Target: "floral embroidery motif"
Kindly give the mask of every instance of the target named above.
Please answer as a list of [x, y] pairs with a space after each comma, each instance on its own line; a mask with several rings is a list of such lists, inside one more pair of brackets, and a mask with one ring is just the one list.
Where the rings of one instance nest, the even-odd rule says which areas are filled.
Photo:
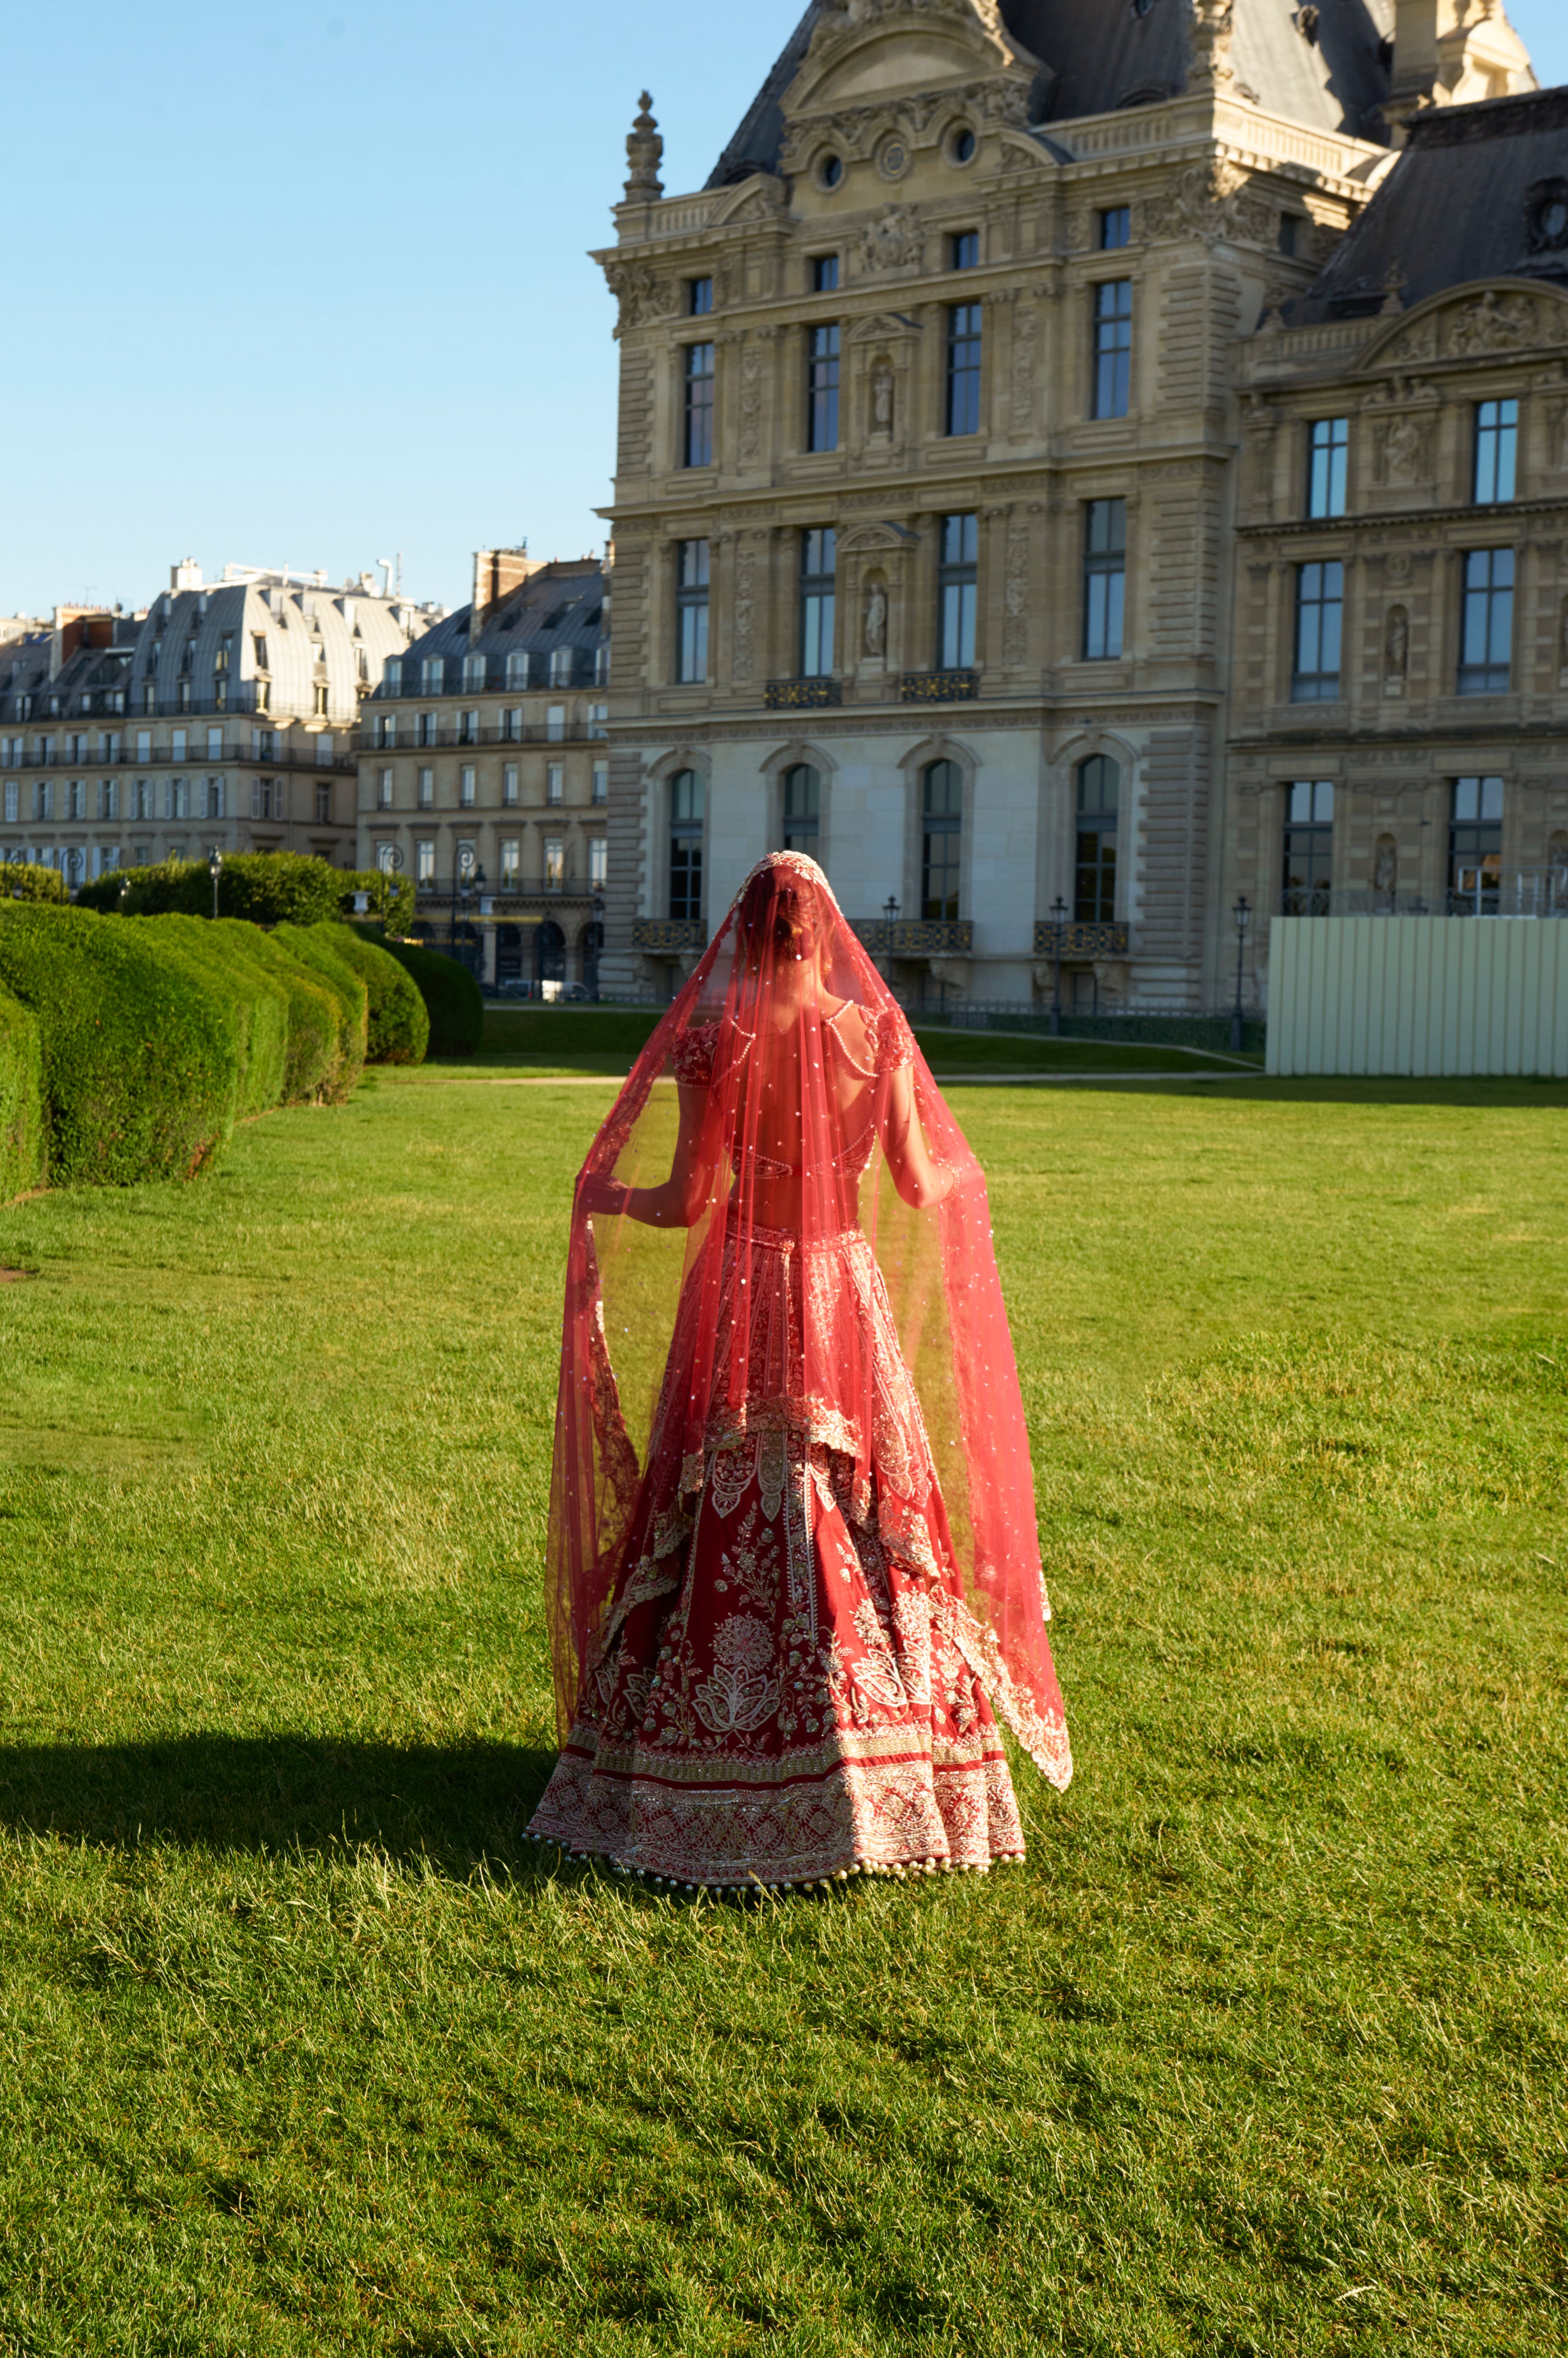
[[760, 1727], [776, 1710], [779, 1682], [766, 1673], [773, 1650], [772, 1633], [764, 1621], [734, 1615], [720, 1624], [712, 1641], [714, 1667], [709, 1678], [697, 1686], [695, 1695], [696, 1707], [706, 1726], [718, 1733], [741, 1733]]

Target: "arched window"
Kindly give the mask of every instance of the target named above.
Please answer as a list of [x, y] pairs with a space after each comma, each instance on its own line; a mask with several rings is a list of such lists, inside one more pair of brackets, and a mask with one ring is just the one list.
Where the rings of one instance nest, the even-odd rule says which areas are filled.
[[1104, 923], [1115, 921], [1117, 845], [1120, 773], [1117, 762], [1100, 754], [1082, 762], [1076, 773], [1076, 841], [1075, 920], [1081, 923]]
[[671, 919], [697, 919], [701, 917], [703, 825], [705, 803], [703, 782], [697, 773], [688, 769], [676, 773], [670, 781], [669, 914]]
[[808, 764], [795, 764], [783, 773], [783, 816], [781, 849], [816, 857], [820, 828], [821, 783], [819, 773]]
[[535, 946], [535, 978], [539, 983], [564, 982], [566, 942], [562, 928], [552, 920], [546, 920], [536, 927]]
[[962, 815], [962, 773], [957, 763], [945, 760], [929, 764], [923, 773], [923, 840], [921, 912], [923, 919], [956, 921], [959, 914], [960, 856]]

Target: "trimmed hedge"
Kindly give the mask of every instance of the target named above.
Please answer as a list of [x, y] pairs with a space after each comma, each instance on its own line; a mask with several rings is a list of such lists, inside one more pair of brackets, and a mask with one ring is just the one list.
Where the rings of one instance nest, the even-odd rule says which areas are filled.
[[379, 871], [344, 872], [336, 871], [341, 885], [340, 914], [346, 918], [357, 917], [353, 904], [356, 894], [365, 893], [370, 908], [357, 922], [376, 924], [396, 934], [404, 934], [412, 926], [416, 914], [415, 885], [406, 877]]
[[58, 869], [29, 862], [0, 861], [0, 898], [62, 904], [68, 899], [64, 877]]
[[420, 1064], [428, 1048], [430, 1023], [424, 1001], [413, 978], [385, 948], [351, 925], [341, 924], [316, 928], [333, 949], [366, 983], [369, 998], [366, 1062], [373, 1064]]
[[429, 1016], [428, 1053], [434, 1056], [470, 1055], [479, 1047], [483, 1032], [484, 1002], [477, 982], [462, 964], [408, 942], [388, 938], [383, 946], [412, 976], [420, 991]]
[[328, 986], [339, 1009], [337, 1067], [320, 1095], [329, 1101], [344, 1102], [362, 1076], [366, 1056], [369, 993], [364, 980], [324, 936], [327, 927], [282, 925], [274, 929], [270, 938]]
[[[331, 922], [352, 914], [355, 895], [364, 893], [374, 919], [400, 929], [414, 922], [415, 891], [408, 880], [377, 871], [345, 871], [310, 855], [280, 852], [226, 856], [219, 876], [218, 915], [243, 918], [262, 925]], [[129, 915], [177, 914], [212, 918], [212, 879], [205, 860], [169, 860], [114, 871], [80, 888], [77, 904]]]
[[194, 917], [171, 914], [134, 921], [192, 968], [216, 994], [233, 1008], [236, 1025], [239, 1076], [235, 1118], [244, 1119], [272, 1109], [282, 1098], [289, 1040], [289, 1001], [284, 986], [249, 951], [245, 937], [254, 929], [205, 924]]
[[283, 990], [287, 1003], [287, 1041], [281, 1094], [284, 1103], [318, 1102], [332, 1094], [339, 1067], [340, 1006], [325, 978], [310, 971], [266, 933], [243, 920], [221, 920], [211, 931], [232, 941], [235, 955], [247, 958]]
[[183, 957], [175, 957], [142, 931], [78, 909], [0, 902], [0, 980], [38, 1019], [41, 1045], [41, 1081], [48, 1176], [51, 1183], [132, 1184], [148, 1178], [190, 1176], [211, 1160], [232, 1129], [239, 1079], [236, 1019]]
[[0, 990], [0, 1203], [7, 1202], [38, 1185], [43, 1178], [43, 1121], [40, 1037], [36, 1017], [17, 1001]]

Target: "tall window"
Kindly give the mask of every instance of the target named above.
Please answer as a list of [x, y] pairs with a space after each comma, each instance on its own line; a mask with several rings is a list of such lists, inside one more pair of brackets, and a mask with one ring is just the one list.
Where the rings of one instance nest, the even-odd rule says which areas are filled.
[[476, 771], [474, 765], [465, 764], [460, 768], [460, 806], [466, 809], [474, 807], [476, 804]]
[[1119, 250], [1130, 244], [1130, 207], [1125, 206], [1100, 210], [1099, 218], [1099, 244], [1102, 251]]
[[1132, 284], [1130, 279], [1098, 283], [1093, 290], [1093, 392], [1091, 414], [1095, 418], [1120, 418], [1130, 414]]
[[951, 306], [948, 310], [946, 432], [950, 437], [979, 433], [980, 424], [980, 392], [982, 341], [982, 308], [978, 302]]
[[608, 803], [609, 784], [609, 759], [598, 759], [593, 762], [592, 773], [591, 802], [597, 806], [604, 806]]
[[972, 514], [947, 515], [942, 519], [939, 571], [939, 668], [968, 669], [975, 663], [978, 590], [978, 517]]
[[1086, 661], [1120, 659], [1124, 643], [1126, 556], [1126, 503], [1122, 498], [1087, 503], [1086, 512], [1083, 654]]
[[1482, 401], [1476, 408], [1474, 498], [1477, 505], [1509, 502], [1516, 496], [1519, 404], [1517, 399]]
[[503, 790], [502, 798], [503, 806], [514, 807], [518, 806], [520, 799], [519, 768], [515, 763], [508, 763], [503, 766]]
[[1308, 427], [1308, 480], [1307, 514], [1311, 519], [1344, 516], [1346, 508], [1348, 419], [1342, 417], [1311, 421]]
[[416, 881], [419, 886], [428, 886], [434, 882], [436, 871], [436, 845], [432, 839], [419, 839], [416, 845]]
[[503, 888], [515, 888], [520, 881], [521, 870], [521, 845], [519, 838], [501, 838], [500, 851], [501, 881]]
[[799, 763], [784, 771], [783, 781], [783, 805], [782, 849], [816, 856], [820, 827], [821, 780], [814, 767]]
[[394, 772], [389, 768], [383, 768], [378, 773], [377, 796], [377, 808], [390, 809], [393, 806]]
[[543, 848], [544, 871], [543, 881], [546, 891], [558, 892], [563, 889], [565, 879], [565, 854], [564, 838], [546, 837]]
[[315, 792], [316, 819], [319, 824], [330, 823], [331, 816], [331, 789], [330, 784], [318, 783]]
[[1340, 695], [1344, 595], [1344, 567], [1339, 561], [1303, 564], [1296, 568], [1296, 597], [1292, 698], [1296, 701], [1333, 700]]
[[1499, 906], [1504, 781], [1496, 775], [1455, 778], [1453, 784], [1450, 832], [1450, 914], [1496, 914]]
[[712, 313], [714, 285], [711, 276], [687, 281], [688, 314], [697, 318]]
[[979, 233], [972, 231], [955, 234], [951, 242], [951, 266], [956, 272], [979, 268], [980, 257]]
[[799, 669], [802, 677], [824, 677], [832, 672], [834, 657], [835, 615], [836, 531], [831, 527], [806, 530], [802, 535], [802, 553]]
[[1464, 590], [1458, 691], [1462, 696], [1506, 693], [1510, 686], [1515, 559], [1511, 548], [1466, 552], [1463, 559]]
[[836, 449], [838, 440], [840, 353], [840, 331], [838, 323], [810, 328], [807, 331], [808, 357], [807, 412], [807, 448], [814, 452]]
[[709, 572], [709, 543], [706, 538], [678, 542], [676, 553], [676, 679], [681, 682], [701, 682], [708, 678]]
[[439, 694], [444, 692], [445, 681], [445, 659], [441, 657], [424, 658], [422, 668], [422, 680], [425, 694]]
[[1110, 923], [1116, 917], [1116, 869], [1120, 775], [1118, 763], [1104, 755], [1092, 757], [1078, 765], [1076, 783], [1076, 838], [1075, 884], [1075, 921], [1081, 923]]
[[1331, 781], [1297, 781], [1287, 786], [1283, 852], [1281, 913], [1287, 915], [1324, 915], [1330, 914], [1333, 841], [1334, 786]]
[[957, 763], [943, 760], [928, 765], [923, 773], [923, 840], [921, 912], [923, 919], [957, 921], [959, 912], [960, 864], [962, 807], [962, 774]]
[[591, 887], [601, 890], [608, 882], [608, 838], [604, 837], [593, 837], [589, 839], [589, 882]]
[[688, 469], [711, 466], [713, 452], [714, 363], [715, 348], [712, 342], [686, 346], [684, 426], [684, 463]]
[[422, 809], [430, 809], [434, 804], [434, 769], [427, 766], [421, 766], [418, 771], [418, 782], [417, 790], [418, 806]]
[[546, 802], [547, 806], [559, 806], [564, 803], [564, 763], [557, 761], [547, 763], [546, 766]]
[[812, 257], [811, 265], [811, 282], [813, 291], [819, 293], [836, 291], [839, 285], [839, 257], [837, 254]]
[[701, 778], [693, 771], [682, 770], [672, 778], [670, 789], [669, 880], [669, 914], [672, 919], [697, 919], [701, 916], [703, 850], [704, 787]]

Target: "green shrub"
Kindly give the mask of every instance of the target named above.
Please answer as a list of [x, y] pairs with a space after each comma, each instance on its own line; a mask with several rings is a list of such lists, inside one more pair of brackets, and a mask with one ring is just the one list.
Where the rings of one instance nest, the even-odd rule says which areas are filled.
[[416, 1064], [423, 1062], [428, 1044], [430, 1026], [424, 1001], [411, 975], [381, 944], [351, 925], [342, 924], [315, 928], [335, 951], [366, 983], [369, 997], [366, 1063]]
[[[413, 883], [404, 876], [374, 871], [337, 872], [341, 888], [339, 911], [346, 918], [357, 917], [362, 924], [369, 921], [398, 935], [407, 933], [416, 915], [416, 894]], [[355, 896], [362, 893], [370, 903], [365, 913], [355, 912]]]
[[54, 1184], [130, 1184], [146, 1179], [189, 1176], [209, 1163], [230, 1133], [238, 1086], [236, 1027], [231, 1009], [212, 994], [185, 957], [171, 954], [144, 931], [82, 910], [0, 902], [0, 980], [38, 1020], [48, 1179]]
[[308, 969], [270, 935], [242, 920], [220, 920], [213, 934], [230, 940], [237, 956], [248, 957], [283, 990], [287, 1002], [287, 1046], [281, 1095], [285, 1103], [311, 1103], [333, 1096], [340, 1066], [340, 1003], [323, 977]]
[[270, 1110], [283, 1096], [289, 1042], [289, 1001], [284, 985], [248, 948], [246, 935], [259, 940], [259, 933], [236, 922], [215, 928], [192, 916], [170, 914], [137, 920], [157, 941], [172, 946], [234, 1010], [239, 1063], [236, 1117], [242, 1119]]
[[368, 1030], [368, 990], [364, 980], [324, 936], [325, 927], [282, 925], [275, 929], [270, 939], [286, 952], [293, 956], [330, 990], [339, 1011], [337, 1068], [321, 1094], [330, 1102], [345, 1101], [362, 1076], [365, 1061]]
[[481, 992], [470, 973], [460, 963], [414, 944], [388, 938], [384, 946], [411, 975], [421, 991], [429, 1018], [428, 1053], [434, 1056], [467, 1055], [478, 1049], [483, 1031], [484, 1009]]
[[0, 898], [63, 904], [67, 898], [64, 878], [57, 869], [33, 863], [0, 860]]
[[37, 1019], [19, 1001], [0, 990], [0, 1203], [8, 1202], [40, 1184], [43, 1174], [43, 1129], [40, 1040]]
[[[219, 876], [218, 915], [243, 918], [265, 926], [290, 923], [305, 925], [338, 917], [345, 873], [321, 860], [300, 854], [280, 852], [226, 856]], [[78, 903], [128, 915], [181, 914], [211, 918], [213, 911], [212, 879], [204, 860], [169, 860], [115, 871], [81, 890]]]

